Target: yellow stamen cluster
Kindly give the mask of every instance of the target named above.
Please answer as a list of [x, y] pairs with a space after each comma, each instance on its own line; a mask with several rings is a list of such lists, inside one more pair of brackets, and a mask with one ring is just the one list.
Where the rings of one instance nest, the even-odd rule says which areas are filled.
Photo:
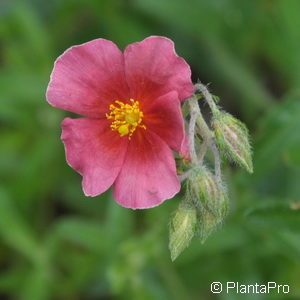
[[122, 136], [128, 135], [129, 140], [136, 129], [138, 127], [146, 129], [145, 125], [141, 124], [144, 116], [142, 111], [140, 111], [139, 102], [132, 99], [130, 99], [131, 104], [126, 104], [120, 101], [115, 101], [118, 107], [113, 104], [111, 104], [109, 108], [111, 113], [106, 114], [106, 118], [113, 120], [112, 124], [110, 126], [113, 131], [118, 131], [121, 137]]

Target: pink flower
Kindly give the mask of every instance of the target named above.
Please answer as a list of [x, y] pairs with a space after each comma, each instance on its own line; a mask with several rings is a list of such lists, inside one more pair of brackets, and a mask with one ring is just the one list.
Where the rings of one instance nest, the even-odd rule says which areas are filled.
[[67, 163], [83, 176], [82, 184], [85, 195], [94, 196], [101, 194], [114, 184], [114, 199], [124, 207], [139, 209], [153, 207], [174, 196], [180, 189], [180, 183], [176, 174], [176, 168], [172, 150], [182, 153], [185, 143], [184, 125], [179, 102], [190, 96], [193, 92], [190, 68], [184, 60], [176, 55], [173, 42], [167, 38], [153, 36], [127, 46], [123, 54], [113, 42], [103, 39], [97, 39], [68, 49], [56, 60], [47, 91], [47, 100], [51, 105], [86, 117], [77, 119], [65, 118], [62, 123], [62, 138], [65, 147]]

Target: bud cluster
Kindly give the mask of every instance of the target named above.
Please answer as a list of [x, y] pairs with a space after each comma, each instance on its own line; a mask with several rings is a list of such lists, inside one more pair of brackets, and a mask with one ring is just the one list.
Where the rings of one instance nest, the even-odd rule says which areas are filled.
[[186, 182], [186, 195], [184, 200], [180, 204], [178, 209], [174, 213], [171, 219], [170, 228], [170, 241], [169, 246], [171, 253], [171, 259], [174, 260], [189, 244], [194, 235], [198, 236], [203, 243], [209, 235], [221, 224], [227, 212], [228, 204], [228, 198], [225, 189], [215, 178], [215, 177], [206, 167], [202, 166], [203, 167], [195, 167]]
[[[177, 209], [172, 216], [170, 223], [170, 232], [169, 247], [171, 254], [171, 259], [175, 260], [182, 251], [187, 247], [194, 236], [198, 236], [203, 243], [211, 233], [221, 225], [227, 213], [229, 201], [225, 185], [222, 179], [221, 172], [221, 164], [220, 153], [231, 161], [236, 163], [251, 173], [253, 172], [251, 149], [247, 127], [240, 121], [228, 113], [220, 110], [215, 101], [218, 97], [211, 95], [205, 86], [200, 83], [195, 85], [195, 94], [187, 100], [190, 107], [189, 137], [190, 145], [194, 149], [190, 149], [191, 157], [190, 167], [182, 177], [185, 181], [186, 193], [184, 198]], [[211, 126], [208, 125], [202, 115], [198, 103], [198, 99], [204, 99], [210, 107], [212, 114]], [[203, 159], [208, 149], [212, 152], [214, 159], [214, 174], [207, 166]], [[197, 145], [199, 138], [199, 133], [202, 143]]]

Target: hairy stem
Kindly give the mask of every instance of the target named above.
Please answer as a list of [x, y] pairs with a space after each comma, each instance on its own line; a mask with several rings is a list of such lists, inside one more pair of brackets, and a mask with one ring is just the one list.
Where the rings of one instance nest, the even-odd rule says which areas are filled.
[[[198, 161], [195, 146], [195, 127], [196, 123], [197, 113], [193, 108], [191, 104], [190, 107], [190, 118], [188, 134], [189, 142], [190, 153], [191, 157], [192, 163], [197, 164]], [[189, 103], [190, 105], [190, 102]]]
[[221, 160], [219, 151], [214, 141], [212, 144], [211, 142], [210, 148], [213, 153], [215, 162], [214, 161], [215, 167], [215, 174], [216, 180], [220, 183], [222, 182], [221, 175]]
[[198, 104], [198, 100], [196, 96], [194, 94], [190, 99], [189, 97], [189, 101], [191, 112], [195, 112], [196, 114], [196, 122], [199, 129], [199, 131], [201, 135], [204, 140], [210, 140], [213, 138], [213, 134], [207, 124], [203, 117]]
[[182, 174], [178, 176], [180, 181], [181, 182], [182, 182], [189, 177], [192, 171], [192, 169], [189, 169], [189, 170]]
[[[202, 115], [200, 108], [198, 104], [198, 99], [196, 95], [194, 95], [188, 99], [190, 110], [190, 115], [189, 130], [188, 134], [190, 150], [191, 159], [193, 164], [201, 165], [208, 148], [212, 151], [214, 157], [215, 169], [215, 176], [218, 181], [221, 182], [221, 161], [219, 152], [214, 139], [214, 134], [208, 126]], [[195, 92], [199, 91], [203, 96], [207, 102], [211, 109], [214, 114], [218, 113], [219, 111], [210, 94], [205, 86], [199, 83], [195, 85]], [[197, 123], [197, 130], [203, 139], [198, 155], [195, 148], [195, 126]], [[185, 180], [189, 175], [189, 171], [188, 171], [180, 176], [181, 181]]]
[[216, 104], [206, 86], [201, 83], [194, 84], [195, 92], [199, 91], [201, 93], [208, 104], [210, 108], [214, 115], [217, 114], [218, 114], [219, 110]]
[[203, 140], [203, 141], [201, 145], [199, 150], [198, 157], [199, 164], [202, 164], [203, 162], [204, 157], [207, 151], [209, 145], [207, 144], [209, 144], [207, 140]]

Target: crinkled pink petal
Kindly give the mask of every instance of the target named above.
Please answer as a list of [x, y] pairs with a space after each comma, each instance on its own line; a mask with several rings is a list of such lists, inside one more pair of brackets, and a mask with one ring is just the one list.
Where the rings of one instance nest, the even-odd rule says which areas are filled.
[[132, 137], [129, 144], [125, 160], [122, 168], [114, 184], [114, 199], [121, 205], [128, 208], [139, 209], [150, 208], [159, 205], [165, 200], [173, 197], [180, 189], [180, 184], [177, 176], [175, 162], [172, 152], [166, 143], [158, 136], [150, 131], [139, 128]]
[[147, 129], [152, 131], [162, 138], [170, 147], [170, 148], [179, 153], [181, 152], [182, 144], [185, 136], [184, 129], [184, 122], [181, 110], [180, 102], [176, 91], [172, 91], [156, 99], [149, 105], [145, 105], [145, 109], [143, 109], [144, 115], [143, 123], [146, 125]]
[[56, 107], [82, 115], [94, 118], [103, 118], [108, 110], [109, 104], [115, 100], [128, 99], [129, 95], [129, 90], [125, 79], [123, 54], [113, 42], [103, 39], [97, 39], [78, 46], [71, 47], [67, 50], [56, 60], [55, 64], [48, 87], [46, 96], [49, 103]]
[[100, 194], [107, 190], [112, 185], [120, 171], [123, 163], [128, 143], [128, 139], [120, 137], [118, 133], [114, 132], [109, 128], [110, 122], [107, 120], [82, 118], [77, 119], [65, 118], [62, 123], [62, 139], [64, 143], [66, 154], [66, 159], [70, 166], [79, 172], [83, 177], [82, 186], [86, 196], [95, 196]]
[[174, 48], [174, 43], [168, 38], [156, 36], [152, 36], [142, 40], [144, 41], [134, 43], [127, 46], [124, 52], [126, 78], [130, 88], [131, 96], [133, 99], [141, 101], [152, 101], [156, 98], [165, 94], [173, 90], [177, 91], [180, 101], [181, 101], [191, 96], [193, 92], [193, 85], [191, 79], [191, 71], [189, 66], [184, 59], [178, 56], [177, 55]]

